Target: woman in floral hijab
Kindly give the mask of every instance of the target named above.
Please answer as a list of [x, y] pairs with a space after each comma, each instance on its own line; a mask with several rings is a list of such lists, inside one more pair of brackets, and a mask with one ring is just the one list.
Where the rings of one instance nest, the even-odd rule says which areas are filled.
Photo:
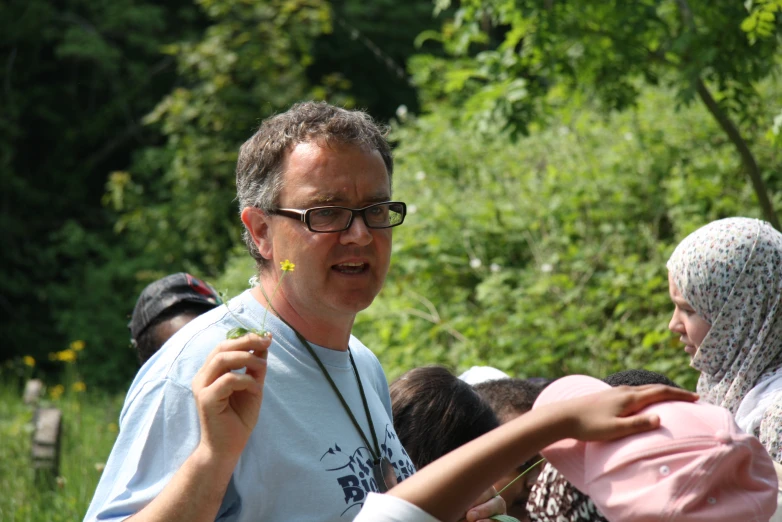
[[689, 235], [675, 250], [668, 263], [670, 293], [676, 307], [668, 328], [680, 334], [686, 350], [692, 357], [691, 366], [701, 372], [697, 389], [703, 400], [726, 408], [732, 412], [742, 429], [757, 436], [776, 462], [782, 462], [782, 290], [782, 235], [766, 222], [747, 218], [729, 218], [712, 222]]

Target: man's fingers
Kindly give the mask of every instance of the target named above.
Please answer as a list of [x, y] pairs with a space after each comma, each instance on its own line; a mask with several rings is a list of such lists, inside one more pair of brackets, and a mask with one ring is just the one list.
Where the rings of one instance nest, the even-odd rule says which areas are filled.
[[226, 373], [218, 378], [211, 386], [203, 388], [199, 393], [202, 404], [215, 404], [228, 398], [231, 394], [241, 391], [245, 391], [258, 396], [262, 396], [262, 383], [258, 383], [254, 378], [246, 374], [232, 373]]
[[265, 357], [271, 342], [271, 334], [263, 337], [253, 333], [249, 333], [239, 338], [222, 341], [215, 348], [206, 358], [205, 365], [209, 364], [210, 360], [219, 354], [225, 352], [241, 351], [246, 352], [252, 351], [258, 356]]
[[250, 378], [256, 381], [262, 380], [265, 375], [266, 366], [265, 351], [263, 354], [264, 357], [251, 353], [243, 351], [232, 351], [228, 352], [221, 352], [215, 353], [212, 357], [199, 371], [196, 375], [193, 381], [193, 389], [208, 387], [219, 378], [226, 373], [246, 368]]

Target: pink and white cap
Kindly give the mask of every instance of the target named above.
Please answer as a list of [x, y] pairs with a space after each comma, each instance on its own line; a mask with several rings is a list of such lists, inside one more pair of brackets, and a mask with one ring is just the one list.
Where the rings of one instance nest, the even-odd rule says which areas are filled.
[[[661, 422], [659, 429], [608, 442], [582, 442], [567, 438], [542, 450], [542, 455], [578, 489], [590, 497], [609, 521], [626, 522], [702, 522], [711, 521], [768, 522], [777, 507], [777, 477], [772, 460], [758, 440], [740, 430], [727, 409], [703, 403], [677, 402], [660, 403], [647, 407], [644, 412], [659, 415]], [[542, 391], [533, 408], [610, 389], [606, 383], [588, 376], [575, 375], [558, 379]]]

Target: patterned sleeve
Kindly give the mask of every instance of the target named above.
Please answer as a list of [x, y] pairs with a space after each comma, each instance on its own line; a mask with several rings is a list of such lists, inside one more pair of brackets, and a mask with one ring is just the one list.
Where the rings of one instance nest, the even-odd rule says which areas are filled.
[[761, 421], [758, 436], [760, 441], [767, 450], [775, 462], [782, 463], [782, 403], [776, 402], [766, 410]]
[[530, 520], [537, 522], [609, 522], [602, 515], [594, 504], [591, 498], [582, 493], [574, 486], [549, 463], [546, 463], [530, 493], [526, 507]]

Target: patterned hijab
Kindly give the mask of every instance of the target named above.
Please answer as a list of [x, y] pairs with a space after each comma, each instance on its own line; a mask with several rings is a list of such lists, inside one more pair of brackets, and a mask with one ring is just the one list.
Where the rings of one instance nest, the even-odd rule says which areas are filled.
[[669, 272], [683, 297], [698, 314], [710, 324], [711, 328], [691, 362], [691, 366], [701, 372], [696, 390], [706, 402], [725, 407], [735, 414], [743, 398], [760, 381], [779, 372], [782, 365], [782, 311], [779, 304], [782, 299], [782, 235], [766, 222], [747, 218], [729, 218], [712, 222], [691, 234], [678, 245], [667, 264]]

